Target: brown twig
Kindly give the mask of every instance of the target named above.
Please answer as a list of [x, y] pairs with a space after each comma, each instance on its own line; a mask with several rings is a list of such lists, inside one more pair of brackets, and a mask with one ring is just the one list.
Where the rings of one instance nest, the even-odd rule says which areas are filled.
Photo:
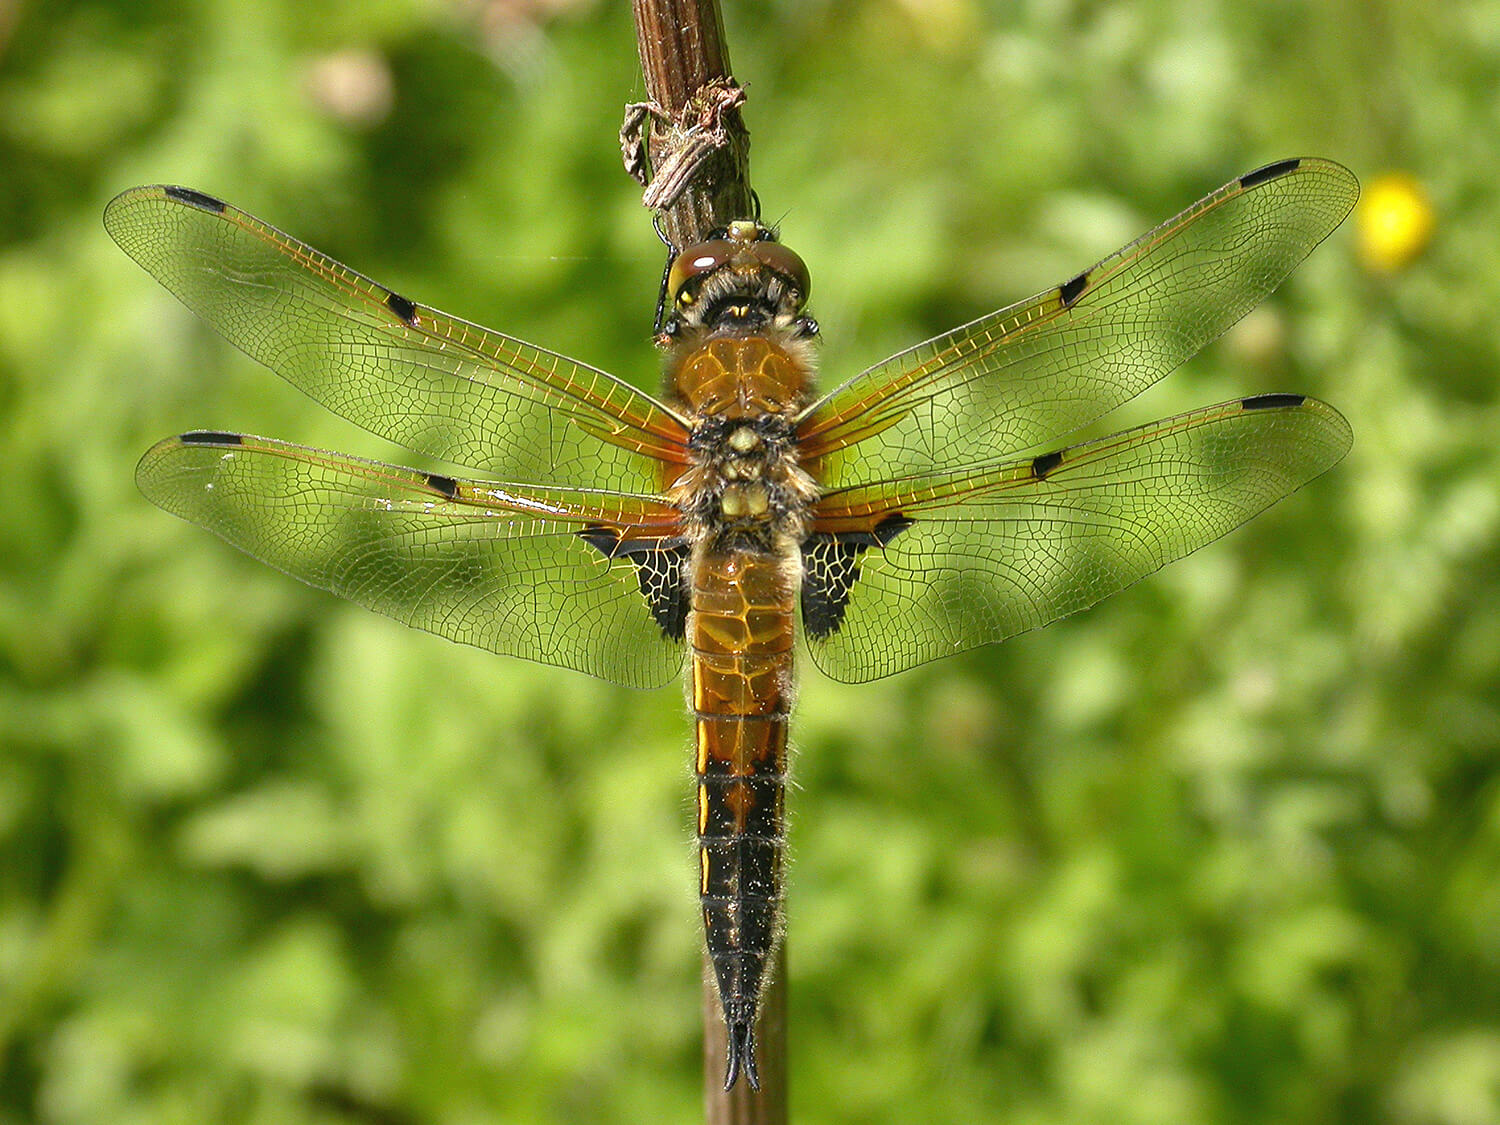
[[[632, 0], [647, 101], [628, 106], [620, 138], [626, 170], [646, 188], [643, 203], [657, 213], [658, 231], [676, 251], [704, 239], [710, 231], [756, 214], [748, 176], [749, 137], [739, 113], [746, 93], [732, 78], [717, 0]], [[787, 1125], [786, 991], [784, 939], [772, 968], [757, 1027], [759, 1091], [742, 1079], [727, 1093], [722, 1087], [726, 1053], [726, 1031], [713, 974], [705, 954], [703, 1006], [705, 1119], [711, 1125]]]
[[647, 187], [646, 205], [659, 212], [661, 232], [675, 250], [704, 239], [709, 231], [754, 214], [748, 175], [749, 137], [739, 113], [745, 94], [731, 76], [717, 0], [633, 0], [638, 46], [648, 101], [629, 107], [622, 136], [627, 168]]
[[[658, 212], [673, 207], [689, 188], [709, 175], [712, 163], [737, 141], [731, 124], [740, 120], [737, 111], [746, 99], [745, 91], [731, 79], [714, 79], [700, 88], [678, 113], [670, 113], [654, 102], [630, 103], [621, 132], [622, 151], [628, 171], [646, 188], [642, 204]], [[653, 158], [649, 158], [640, 137], [649, 129], [652, 136], [660, 134]]]

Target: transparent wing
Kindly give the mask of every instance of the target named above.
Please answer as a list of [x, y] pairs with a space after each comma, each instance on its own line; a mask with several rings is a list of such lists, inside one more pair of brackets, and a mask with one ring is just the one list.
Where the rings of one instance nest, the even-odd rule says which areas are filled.
[[563, 490], [524, 489], [463, 481], [250, 436], [201, 432], [163, 441], [144, 454], [136, 478], [145, 496], [171, 513], [200, 525], [253, 556], [295, 577], [420, 629], [495, 652], [564, 667], [634, 687], [657, 687], [679, 674], [683, 658], [681, 642], [666, 637], [649, 610], [635, 563], [595, 546], [581, 532], [602, 527], [646, 541], [671, 534], [673, 511], [652, 497]]
[[105, 209], [104, 225], [123, 250], [227, 339], [332, 410], [384, 438], [502, 480], [647, 493], [663, 488], [662, 460], [682, 463], [687, 430], [668, 408], [611, 375], [534, 346], [416, 304], [232, 206], [190, 189], [156, 186], [129, 189]]
[[[1047, 624], [1107, 597], [1166, 564], [1218, 538], [1334, 465], [1353, 443], [1349, 425], [1331, 406], [1295, 395], [1264, 395], [1213, 406], [1027, 460], [967, 473], [937, 474], [832, 493], [819, 504], [817, 530], [863, 544], [854, 569], [844, 568], [842, 623], [808, 642], [815, 664], [835, 680], [866, 681]], [[877, 526], [890, 534], [868, 535]]]
[[829, 488], [956, 468], [1015, 454], [1061, 438], [1142, 392], [1228, 328], [1272, 290], [1348, 213], [1358, 197], [1358, 183], [1350, 171], [1327, 160], [1301, 159], [1273, 164], [1235, 180], [1071, 281], [898, 354], [856, 376], [810, 407], [799, 423], [799, 447]]

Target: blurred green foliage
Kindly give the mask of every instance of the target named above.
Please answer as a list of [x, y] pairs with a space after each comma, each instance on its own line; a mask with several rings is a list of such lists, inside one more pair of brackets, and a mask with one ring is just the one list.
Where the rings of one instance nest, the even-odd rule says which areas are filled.
[[[749, 85], [754, 180], [768, 215], [812, 266], [829, 379], [1071, 274], [1234, 175], [1276, 157], [1326, 154], [1362, 174], [1408, 171], [1432, 198], [1437, 226], [1425, 256], [1386, 274], [1362, 269], [1346, 228], [1223, 342], [1112, 420], [1122, 424], [1246, 393], [1293, 389], [1328, 398], [1352, 420], [1357, 446], [1344, 464], [1250, 526], [1083, 616], [1004, 645], [859, 688], [807, 674], [799, 707], [789, 923], [794, 1116], [799, 1122], [1246, 1123], [1500, 1123], [1500, 440], [1496, 311], [1500, 306], [1500, 3], [1299, 3], [727, 0], [735, 72]], [[156, 438], [193, 427], [236, 429], [401, 460], [223, 345], [113, 248], [98, 221], [105, 200], [135, 182], [182, 182], [225, 197], [408, 294], [654, 385], [649, 323], [662, 254], [617, 158], [621, 106], [641, 94], [628, 6], [594, 2], [61, 2], [0, 4], [0, 546], [0, 1124], [687, 1122], [698, 1116], [699, 947], [689, 835], [688, 726], [677, 691], [643, 694], [445, 644], [301, 587], [144, 503], [131, 484], [133, 461]]]

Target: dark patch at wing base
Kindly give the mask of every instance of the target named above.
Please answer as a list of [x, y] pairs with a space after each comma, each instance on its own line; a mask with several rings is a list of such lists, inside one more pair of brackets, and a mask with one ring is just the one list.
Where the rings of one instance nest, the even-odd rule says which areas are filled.
[[625, 557], [635, 565], [640, 591], [645, 598], [651, 615], [667, 638], [678, 641], [685, 639], [685, 626], [689, 603], [689, 592], [686, 577], [686, 566], [691, 551], [683, 540], [622, 540], [612, 528], [595, 527], [579, 531], [577, 535], [609, 558]]
[[163, 189], [164, 194], [169, 198], [214, 214], [223, 214], [227, 207], [226, 203], [214, 197], [190, 188], [172, 186], [168, 186]]
[[900, 532], [913, 525], [913, 520], [898, 513], [887, 516], [874, 528], [873, 535], [876, 545], [884, 547]]
[[882, 520], [871, 532], [813, 533], [802, 543], [803, 579], [801, 595], [803, 625], [809, 639], [817, 640], [833, 634], [842, 623], [853, 587], [860, 575], [859, 556], [871, 547], [884, 547], [898, 534], [912, 524], [913, 520], [895, 513]]

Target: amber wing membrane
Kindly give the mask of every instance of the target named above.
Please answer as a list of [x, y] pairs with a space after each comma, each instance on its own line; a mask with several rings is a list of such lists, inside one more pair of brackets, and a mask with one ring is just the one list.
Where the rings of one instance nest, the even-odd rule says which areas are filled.
[[227, 339], [338, 414], [391, 441], [501, 480], [579, 488], [606, 487], [643, 494], [662, 487], [661, 461], [681, 462], [687, 428], [666, 406], [603, 371], [414, 303], [238, 209], [190, 189], [155, 186], [130, 189], [109, 203], [104, 225], [122, 249]]
[[1350, 171], [1328, 160], [1306, 159], [1280, 162], [1234, 180], [1099, 264], [1054, 288], [902, 352], [854, 377], [808, 409], [799, 422], [800, 449], [820, 470], [825, 487], [835, 488], [990, 462], [1056, 441], [1138, 395], [1219, 335], [1271, 291], [1348, 213], [1358, 197], [1358, 183]]
[[136, 478], [148, 499], [294, 577], [425, 631], [495, 652], [564, 667], [634, 687], [657, 687], [679, 675], [683, 662], [682, 642], [666, 637], [647, 609], [635, 565], [626, 556], [611, 557], [586, 539], [587, 529], [603, 522], [643, 540], [671, 534], [676, 512], [654, 497], [577, 490], [525, 488], [466, 481], [243, 435], [199, 433], [163, 441], [145, 453]]
[[1341, 415], [1324, 403], [1294, 395], [1267, 395], [1208, 407], [1053, 453], [988, 468], [920, 476], [886, 484], [831, 492], [818, 505], [819, 526], [831, 532], [869, 526], [885, 512], [899, 512], [910, 521], [883, 548], [864, 551], [847, 590], [848, 604], [838, 630], [808, 641], [814, 662], [829, 676], [849, 683], [870, 680], [1029, 630], [1089, 606], [1221, 536], [1334, 465], [1352, 445], [1351, 429]]

